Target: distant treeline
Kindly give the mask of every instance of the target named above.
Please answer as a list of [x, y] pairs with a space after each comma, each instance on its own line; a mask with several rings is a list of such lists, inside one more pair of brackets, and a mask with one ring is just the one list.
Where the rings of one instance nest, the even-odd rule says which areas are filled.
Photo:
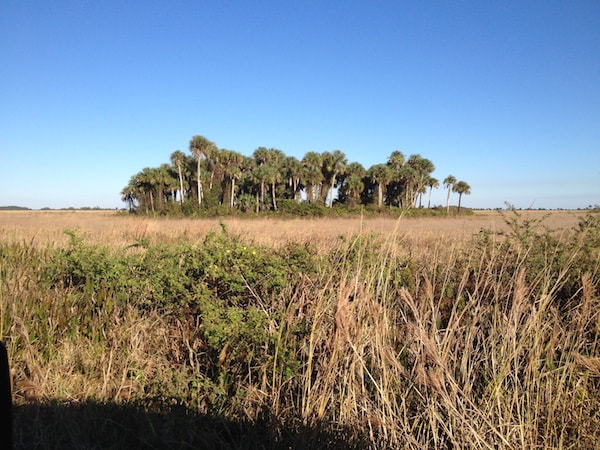
[[[53, 210], [60, 211], [83, 210], [83, 211], [88, 210], [92, 210], [96, 211], [103, 210], [111, 210], [114, 208], [102, 208], [97, 206], [95, 207], [83, 207], [77, 208], [73, 207], [63, 208], [56, 208], [44, 207], [39, 210], [45, 211], [49, 211]], [[14, 206], [0, 206], [0, 210], [32, 210], [31, 208], [18, 206]]]
[[[143, 213], [182, 213], [192, 215], [208, 211], [231, 212], [235, 211], [256, 213], [281, 210], [299, 214], [309, 214], [335, 207], [350, 210], [366, 207], [380, 209], [385, 207], [405, 209], [431, 207], [431, 190], [440, 187], [440, 181], [431, 175], [435, 169], [434, 162], [416, 153], [407, 157], [400, 151], [393, 151], [385, 163], [375, 164], [367, 169], [357, 162], [349, 162], [342, 151], [308, 152], [300, 160], [277, 149], [260, 147], [249, 157], [232, 150], [218, 148], [216, 144], [203, 136], [195, 135], [190, 142], [188, 155], [179, 150], [170, 154], [170, 162], [154, 168], [147, 167], [131, 177], [129, 184], [121, 191], [121, 197], [131, 211]], [[465, 181], [458, 181], [452, 174], [443, 179], [443, 186], [447, 191], [446, 212], [449, 212], [451, 192], [458, 194], [458, 212], [463, 194], [470, 194], [470, 187]]]
[[18, 206], [10, 205], [8, 206], [0, 206], [0, 210], [30, 210], [30, 208]]

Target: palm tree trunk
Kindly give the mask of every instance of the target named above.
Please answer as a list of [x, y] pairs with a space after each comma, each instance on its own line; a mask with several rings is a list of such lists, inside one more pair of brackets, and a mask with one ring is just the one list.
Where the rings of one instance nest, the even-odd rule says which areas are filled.
[[201, 207], [203, 192], [202, 193], [201, 173], [200, 158], [198, 157], [197, 171], [197, 175], [198, 195], [198, 206]]
[[161, 186], [158, 190], [158, 206], [160, 210], [164, 210], [163, 206], [165, 202], [165, 198], [163, 190]]
[[184, 194], [183, 189], [183, 180], [182, 175], [181, 164], [178, 164], [178, 172], [180, 188], [180, 203], [183, 207], [183, 198]]
[[294, 198], [298, 203], [302, 200], [301, 199], [299, 188], [299, 184], [300, 180], [298, 177], [295, 177], [294, 180]]
[[277, 207], [275, 193], [275, 183], [272, 183], [272, 191], [273, 207], [275, 211], [277, 211]]
[[330, 189], [329, 202], [329, 208], [331, 208], [333, 203], [333, 192], [335, 184], [336, 178], [335, 172], [332, 178]]

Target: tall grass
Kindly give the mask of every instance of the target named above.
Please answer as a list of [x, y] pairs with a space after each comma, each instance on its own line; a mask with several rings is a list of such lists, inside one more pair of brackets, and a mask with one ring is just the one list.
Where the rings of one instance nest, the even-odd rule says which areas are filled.
[[207, 235], [201, 242], [179, 241], [165, 243], [136, 240], [128, 247], [109, 248], [89, 243], [72, 233], [69, 247], [58, 249], [11, 243], [1, 245], [1, 306], [0, 332], [7, 343], [14, 374], [16, 447], [64, 448], [117, 446], [223, 448], [596, 448], [600, 417], [600, 308], [599, 285], [600, 219], [588, 214], [571, 230], [551, 231], [514, 213], [503, 233], [484, 231], [467, 240], [365, 232], [340, 236], [324, 251], [304, 242], [275, 247], [248, 243], [226, 229]]

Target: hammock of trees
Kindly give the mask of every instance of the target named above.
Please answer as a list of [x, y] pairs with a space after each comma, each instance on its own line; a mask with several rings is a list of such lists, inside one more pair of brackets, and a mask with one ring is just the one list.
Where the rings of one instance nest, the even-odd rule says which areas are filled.
[[[155, 213], [183, 212], [189, 215], [216, 207], [245, 212], [279, 211], [280, 205], [301, 204], [324, 208], [336, 206], [352, 209], [361, 206], [411, 208], [424, 206], [423, 196], [427, 195], [427, 208], [431, 208], [431, 191], [439, 186], [439, 181], [431, 175], [435, 169], [433, 162], [415, 153], [407, 158], [399, 151], [393, 151], [385, 163], [376, 164], [367, 169], [357, 162], [349, 162], [342, 151], [308, 152], [300, 160], [277, 149], [258, 147], [249, 158], [235, 151], [218, 148], [215, 143], [198, 135], [191, 138], [188, 155], [179, 150], [170, 154], [170, 162], [154, 168], [148, 167], [133, 176], [121, 193], [121, 197], [131, 211], [148, 214]], [[459, 194], [458, 210], [463, 194], [470, 195], [470, 186], [450, 175], [443, 180], [444, 188], [448, 190], [446, 212], [449, 212], [450, 192]]]

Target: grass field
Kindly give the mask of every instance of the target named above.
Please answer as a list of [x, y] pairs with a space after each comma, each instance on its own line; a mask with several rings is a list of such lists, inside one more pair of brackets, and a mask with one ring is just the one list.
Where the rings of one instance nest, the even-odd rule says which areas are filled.
[[[120, 246], [130, 244], [141, 238], [149, 238], [156, 241], [175, 241], [179, 239], [200, 240], [210, 231], [220, 230], [220, 223], [224, 222], [232, 233], [257, 243], [276, 246], [291, 242], [325, 242], [341, 235], [348, 235], [360, 232], [372, 232], [388, 236], [392, 234], [437, 238], [445, 237], [460, 238], [474, 234], [483, 229], [494, 231], [507, 231], [506, 212], [490, 211], [475, 211], [473, 215], [463, 216], [416, 218], [342, 218], [282, 219], [270, 218], [248, 219], [227, 217], [211, 219], [171, 219], [142, 217], [120, 214], [113, 211], [75, 211], [0, 211], [0, 237], [6, 242], [26, 242], [44, 246], [49, 245], [61, 246], [70, 241], [64, 230], [78, 230], [89, 242]], [[524, 220], [543, 220], [543, 225], [551, 229], [568, 229], [576, 225], [583, 211], [523, 211], [519, 213]]]
[[600, 421], [600, 215], [587, 211], [476, 211], [473, 215], [430, 218], [251, 219], [153, 219], [102, 211], [1, 211], [0, 216], [0, 335], [7, 345], [13, 372], [15, 448], [447, 448], [596, 448]]

